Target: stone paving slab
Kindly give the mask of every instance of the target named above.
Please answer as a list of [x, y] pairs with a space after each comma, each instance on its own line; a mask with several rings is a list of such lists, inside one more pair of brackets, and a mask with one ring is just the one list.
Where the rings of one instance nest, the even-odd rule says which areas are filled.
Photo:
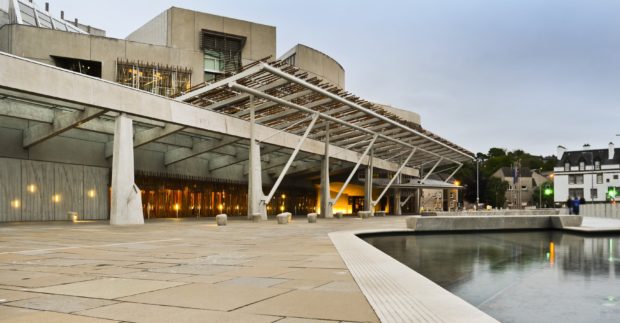
[[105, 323], [118, 322], [115, 320], [111, 320], [82, 316], [46, 311], [40, 311], [16, 307], [0, 306], [0, 322], [23, 323], [43, 322], [48, 323], [64, 323], [68, 322], [75, 323]]
[[4, 305], [33, 309], [38, 310], [59, 312], [66, 313], [71, 313], [113, 304], [117, 302], [107, 300], [79, 297], [59, 295], [47, 295], [43, 294], [40, 296], [7, 303]]
[[[351, 218], [337, 220], [322, 219], [316, 224], [309, 224], [305, 221], [295, 221], [286, 226], [279, 226], [272, 220], [256, 223], [240, 219], [231, 219], [226, 227], [216, 227], [211, 219], [168, 221], [147, 221], [145, 226], [113, 227], [104, 222], [77, 223], [36, 223], [24, 225], [0, 225], [0, 251], [0, 299], [6, 299], [1, 317], [18, 321], [24, 318], [34, 321], [69, 321], [109, 319], [115, 321], [165, 321], [169, 322], [196, 321], [198, 317], [212, 318], [212, 322], [269, 322], [285, 319], [281, 322], [337, 322], [345, 320], [360, 322], [377, 322], [377, 316], [354, 281], [328, 236], [329, 232], [356, 229], [404, 227], [404, 218], [387, 218], [362, 222]], [[64, 313], [76, 309], [58, 304], [60, 300], [71, 300], [78, 312]], [[314, 305], [308, 308], [306, 298]], [[347, 308], [353, 308], [355, 313], [348, 313]], [[5, 303], [16, 302], [12, 306]]]
[[54, 294], [70, 295], [95, 298], [112, 299], [148, 292], [161, 289], [165, 289], [185, 284], [181, 282], [173, 282], [150, 280], [127, 279], [113, 278], [104, 278], [83, 282], [73, 283], [48, 287], [35, 289], [32, 291]]
[[333, 319], [342, 320], [373, 322], [379, 322], [371, 308], [366, 306], [367, 302], [363, 295], [359, 293], [328, 292], [312, 290], [297, 290], [240, 309], [239, 311], [249, 313], [292, 316], [303, 318]]
[[184, 307], [225, 311], [229, 311], [279, 295], [287, 292], [290, 290], [274, 288], [264, 288], [245, 286], [227, 286], [197, 283], [193, 283], [164, 290], [146, 293], [123, 298], [122, 300], [131, 302]]
[[114, 304], [116, 305], [107, 306], [85, 311], [77, 313], [81, 315], [110, 319], [120, 321], [154, 323], [201, 322], [239, 322], [266, 323], [278, 321], [282, 318], [278, 316], [270, 316], [205, 310], [143, 304], [127, 303]]

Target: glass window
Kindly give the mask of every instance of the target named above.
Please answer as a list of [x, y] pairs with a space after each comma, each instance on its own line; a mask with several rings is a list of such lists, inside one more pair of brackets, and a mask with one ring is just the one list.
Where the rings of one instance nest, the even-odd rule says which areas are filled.
[[585, 163], [586, 162], [583, 161], [579, 162], [579, 170], [585, 170]]
[[179, 67], [161, 66], [156, 64], [140, 63], [125, 61], [117, 61], [117, 70], [116, 81], [121, 84], [143, 90], [160, 95], [170, 97], [188, 91], [191, 86], [191, 70], [186, 68]]
[[583, 197], [583, 189], [581, 188], [572, 188], [570, 189], [569, 190], [569, 197], [572, 198], [576, 197], [579, 198]]
[[598, 198], [597, 189], [591, 189], [591, 199], [595, 199]]
[[576, 184], [583, 184], [584, 182], [584, 176], [582, 175], [576, 175]]
[[594, 169], [596, 170], [600, 170], [601, 168], [601, 166], [600, 161], [596, 160], [594, 163]]
[[564, 167], [564, 171], [570, 171], [570, 163], [565, 163]]
[[603, 174], [597, 174], [596, 176], [596, 180], [597, 184], [602, 184], [603, 182]]
[[616, 180], [618, 179], [618, 175], [613, 175], [613, 179]]

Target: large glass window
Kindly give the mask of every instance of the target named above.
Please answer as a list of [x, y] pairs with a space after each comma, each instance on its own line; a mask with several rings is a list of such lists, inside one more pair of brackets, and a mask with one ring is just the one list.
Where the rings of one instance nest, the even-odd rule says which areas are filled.
[[602, 184], [603, 182], [603, 174], [597, 174], [596, 176], [596, 180], [597, 184]]
[[241, 60], [241, 53], [245, 43], [246, 38], [239, 36], [205, 30], [203, 30], [201, 37], [201, 48], [204, 52], [204, 74], [205, 82], [213, 82], [224, 78], [239, 71], [242, 67]]
[[52, 56], [53, 59], [56, 66], [65, 69], [84, 74], [96, 77], [101, 77], [102, 66], [101, 62], [97, 61], [84, 60], [66, 57]]
[[165, 66], [154, 64], [140, 63], [125, 61], [118, 61], [116, 79], [118, 83], [136, 88], [164, 96], [173, 96], [188, 91], [191, 86], [191, 70], [186, 68]]

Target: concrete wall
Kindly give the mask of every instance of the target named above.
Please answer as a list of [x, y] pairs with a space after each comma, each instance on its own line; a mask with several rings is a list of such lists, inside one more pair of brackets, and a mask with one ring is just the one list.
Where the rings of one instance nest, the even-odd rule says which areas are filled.
[[13, 221], [37, 221], [68, 220], [67, 212], [71, 211], [78, 212], [80, 219], [108, 219], [108, 206], [109, 169], [98, 167], [7, 158], [0, 158], [0, 213], [0, 222]]
[[204, 78], [203, 52], [154, 45], [111, 38], [88, 35], [59, 31], [20, 25], [6, 25], [0, 29], [1, 40], [7, 39], [8, 44], [0, 40], [0, 49], [9, 53], [53, 65], [52, 55], [57, 56], [96, 61], [102, 62], [102, 78], [115, 82], [117, 58], [133, 61], [138, 61], [191, 68], [193, 72], [192, 77], [192, 84], [203, 82]]
[[336, 85], [341, 88], [345, 89], [345, 72], [343, 67], [335, 60], [329, 56], [317, 50], [301, 44], [297, 44], [279, 59], [285, 59], [295, 54], [295, 63], [294, 65], [323, 79]]
[[169, 41], [168, 36], [168, 22], [170, 18], [169, 12], [168, 10], [163, 12], [130, 34], [125, 38], [127, 40], [163, 46], [167, 46]]
[[620, 219], [620, 204], [613, 205], [610, 203], [600, 203], [598, 204], [586, 204], [580, 206], [580, 215], [583, 216], [593, 217], [610, 218]]
[[271, 60], [275, 59], [276, 47], [276, 28], [272, 26], [195, 11], [175, 7], [171, 7], [129, 35], [126, 39], [134, 41], [166, 46], [182, 50], [202, 52], [200, 48], [200, 36], [203, 29], [246, 37], [246, 42], [242, 52], [242, 61], [244, 65], [266, 57], [271, 56]]

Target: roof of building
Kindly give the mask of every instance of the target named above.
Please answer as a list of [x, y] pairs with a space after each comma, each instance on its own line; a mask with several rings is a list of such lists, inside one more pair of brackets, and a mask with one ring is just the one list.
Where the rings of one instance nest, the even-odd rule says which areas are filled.
[[[519, 168], [519, 176], [523, 178], [524, 177], [532, 177], [533, 172], [527, 167], [523, 167]], [[503, 167], [499, 169], [501, 170], [501, 172], [504, 177], [513, 177], [513, 168], [511, 167]]]
[[[417, 165], [410, 165], [415, 167], [439, 160], [438, 164], [458, 163], [474, 159], [473, 153], [423, 128], [419, 125], [405, 120], [373, 103], [360, 98], [282, 61], [268, 63], [260, 62], [246, 66], [243, 71], [227, 79], [210, 84], [196, 87], [176, 99], [207, 109], [249, 120], [251, 103], [256, 106], [256, 122], [262, 125], [301, 135], [307, 130], [308, 124], [313, 125], [312, 116], [319, 116], [330, 122], [330, 144], [361, 153], [378, 138], [377, 144], [373, 146], [374, 156], [386, 160], [404, 159], [411, 150], [415, 149]], [[311, 130], [310, 138], [321, 141], [325, 139], [324, 121], [322, 125]], [[254, 103], [250, 99], [251, 95], [255, 96]]]
[[597, 160], [601, 162], [601, 165], [607, 165], [620, 164], [620, 148], [614, 148], [614, 156], [611, 160], [609, 157], [609, 148], [603, 149], [584, 150], [574, 151], [568, 151], [563, 153], [562, 158], [559, 159], [557, 166], [559, 167], [563, 166], [567, 162], [573, 165], [578, 165], [580, 161], [584, 161], [588, 166], [594, 164], [594, 161]]

